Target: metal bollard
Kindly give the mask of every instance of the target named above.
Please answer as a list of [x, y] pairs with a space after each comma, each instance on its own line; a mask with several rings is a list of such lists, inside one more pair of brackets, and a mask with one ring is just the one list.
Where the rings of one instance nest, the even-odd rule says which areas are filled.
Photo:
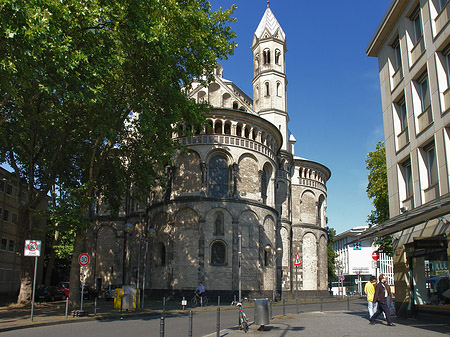
[[220, 296], [218, 296], [218, 307], [220, 307]]
[[350, 305], [349, 296], [347, 296], [347, 310], [350, 310]]
[[188, 336], [191, 337], [193, 336], [193, 313], [191, 309], [189, 312], [189, 327]]
[[269, 315], [271, 320], [272, 318], [273, 320], [273, 312], [272, 308], [273, 310], [272, 306], [272, 302], [270, 301], [269, 309], [270, 313]]
[[286, 316], [285, 303], [285, 299], [283, 299], [283, 316]]
[[321, 296], [320, 301], [320, 312], [323, 312], [323, 299]]
[[167, 298], [163, 297], [163, 312], [167, 311], [166, 310], [166, 299]]
[[97, 311], [98, 297], [95, 297], [94, 308], [94, 316], [98, 315], [97, 314]]
[[297, 297], [296, 300], [296, 313], [299, 314], [298, 299]]
[[68, 309], [69, 301], [69, 297], [66, 297], [66, 301], [65, 314], [65, 319], [69, 318], [68, 317]]
[[161, 317], [160, 320], [160, 337], [164, 337], [164, 317]]
[[216, 329], [216, 337], [220, 337], [220, 307], [218, 306], [217, 310], [217, 314]]

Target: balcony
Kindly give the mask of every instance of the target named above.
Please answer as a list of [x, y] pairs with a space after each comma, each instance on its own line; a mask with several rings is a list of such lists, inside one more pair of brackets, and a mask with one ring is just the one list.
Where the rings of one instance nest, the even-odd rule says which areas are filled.
[[425, 130], [433, 121], [431, 107], [430, 105], [426, 110], [421, 113], [417, 118], [417, 127], [418, 125], [417, 132], [418, 134]]
[[423, 35], [416, 44], [411, 51], [411, 67], [416, 63], [424, 52], [425, 51], [425, 47]]
[[403, 129], [397, 137], [397, 146], [398, 146], [397, 150], [400, 150], [406, 146], [409, 142], [409, 137], [408, 128], [406, 127], [407, 128]]
[[392, 87], [391, 91], [394, 91], [402, 80], [403, 78], [403, 74], [401, 65], [395, 72], [392, 76]]
[[437, 183], [433, 185], [424, 190], [424, 203], [434, 200], [439, 196], [439, 184]]
[[450, 15], [450, 7], [449, 3], [450, 3], [449, 1], [444, 8], [438, 15], [435, 20], [436, 33], [436, 37], [439, 34], [446, 25], [448, 23]]

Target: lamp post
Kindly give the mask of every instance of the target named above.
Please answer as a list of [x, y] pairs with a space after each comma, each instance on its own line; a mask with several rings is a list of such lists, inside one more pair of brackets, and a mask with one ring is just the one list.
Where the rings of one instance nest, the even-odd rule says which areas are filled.
[[266, 245], [265, 250], [268, 254], [271, 254], [271, 260], [273, 267], [273, 302], [275, 302], [276, 294], [276, 261], [279, 255], [280, 257], [283, 252], [283, 249], [280, 247], [276, 248], [276, 250], [273, 249], [270, 245]]
[[144, 265], [144, 272], [142, 286], [142, 293], [143, 291], [141, 307], [142, 311], [144, 309], [145, 289], [146, 278], [147, 270], [147, 265], [148, 245], [148, 241], [149, 239], [153, 239], [156, 235], [156, 233], [155, 229], [151, 228], [149, 228], [146, 234], [145, 245]]

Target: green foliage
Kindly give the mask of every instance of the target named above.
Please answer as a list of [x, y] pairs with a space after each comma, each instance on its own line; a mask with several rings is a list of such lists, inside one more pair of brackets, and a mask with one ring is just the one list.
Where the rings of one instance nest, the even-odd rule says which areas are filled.
[[332, 246], [333, 241], [334, 243], [334, 238], [336, 234], [336, 230], [335, 229], [330, 227], [326, 227], [328, 235], [328, 279], [331, 280], [335, 279], [337, 277], [335, 267], [335, 259], [337, 255], [333, 249]]
[[[389, 219], [389, 205], [386, 160], [384, 142], [380, 141], [376, 145], [376, 150], [368, 154], [366, 160], [367, 169], [369, 170], [367, 192], [368, 197], [372, 199], [372, 203], [375, 208], [368, 217], [367, 220], [370, 226], [381, 224]], [[375, 240], [375, 244], [379, 246], [378, 250], [392, 255], [392, 237], [382, 237]]]

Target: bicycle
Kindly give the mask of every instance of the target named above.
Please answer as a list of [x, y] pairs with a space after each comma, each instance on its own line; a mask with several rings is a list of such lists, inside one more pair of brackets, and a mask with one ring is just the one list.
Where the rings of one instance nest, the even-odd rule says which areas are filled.
[[230, 304], [238, 306], [239, 311], [239, 328], [245, 332], [246, 333], [248, 332], [248, 328], [249, 326], [247, 317], [243, 309], [243, 306], [241, 302], [237, 302], [234, 301]]
[[198, 297], [196, 293], [192, 299], [191, 298], [191, 303], [192, 307], [197, 307], [199, 304], [202, 307], [206, 306], [208, 303], [208, 299], [206, 296], [202, 296]]

